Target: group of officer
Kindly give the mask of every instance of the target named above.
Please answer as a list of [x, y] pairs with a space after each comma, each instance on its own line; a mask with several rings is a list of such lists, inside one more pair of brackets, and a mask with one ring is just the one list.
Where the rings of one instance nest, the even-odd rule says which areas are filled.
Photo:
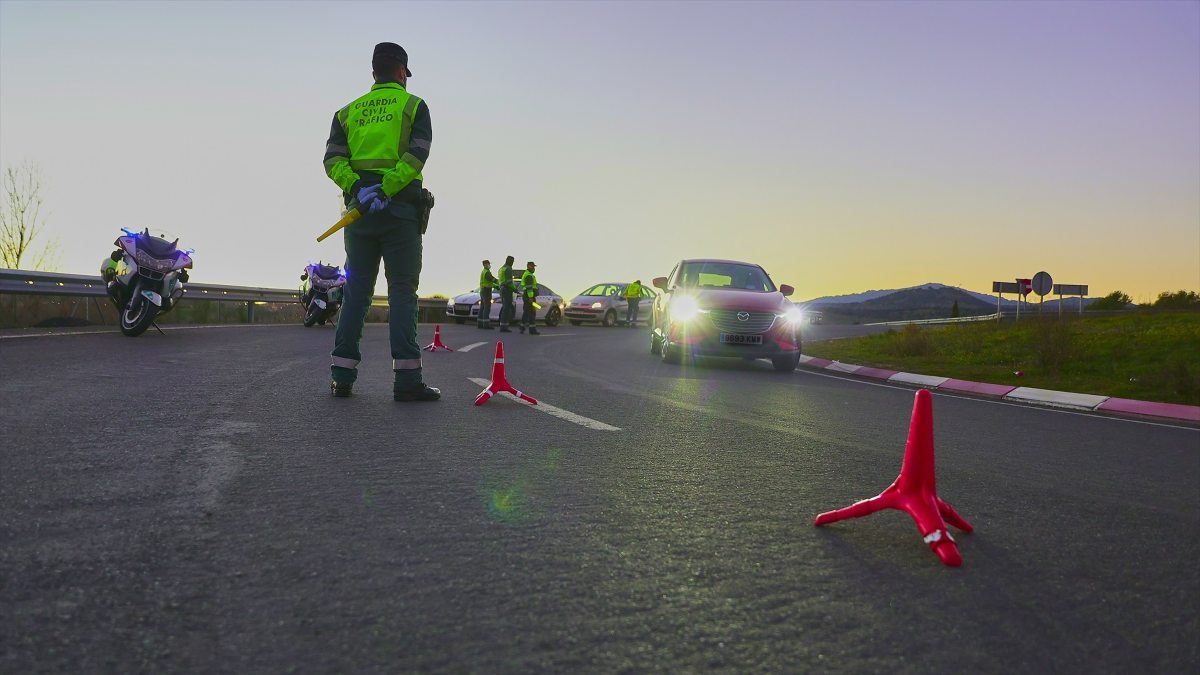
[[[477, 325], [479, 329], [491, 329], [490, 317], [493, 291], [499, 289], [501, 308], [499, 319], [499, 332], [511, 332], [509, 326], [515, 317], [514, 296], [517, 290], [513, 274], [514, 256], [506, 256], [505, 263], [499, 270], [499, 279], [491, 273], [491, 260], [482, 260], [483, 269], [480, 274], [480, 306]], [[528, 329], [529, 334], [535, 335], [539, 334], [536, 324], [536, 297], [538, 293], [538, 284], [535, 272], [536, 264], [530, 260], [520, 278], [523, 308], [519, 329], [522, 334]]]

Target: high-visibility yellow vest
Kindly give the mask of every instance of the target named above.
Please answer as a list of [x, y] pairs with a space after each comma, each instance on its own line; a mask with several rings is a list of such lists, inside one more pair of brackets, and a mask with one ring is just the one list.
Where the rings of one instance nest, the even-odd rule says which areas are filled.
[[350, 158], [350, 167], [356, 172], [371, 171], [379, 173], [396, 168], [401, 159], [417, 174], [411, 180], [421, 180], [422, 161], [408, 153], [412, 128], [421, 99], [407, 92], [403, 86], [394, 82], [376, 83], [368, 93], [360, 97], [339, 111], [337, 117], [346, 135]]

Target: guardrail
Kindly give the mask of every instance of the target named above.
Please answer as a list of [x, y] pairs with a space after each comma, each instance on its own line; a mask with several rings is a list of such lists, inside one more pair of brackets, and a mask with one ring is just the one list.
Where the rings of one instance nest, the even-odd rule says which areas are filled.
[[[87, 297], [108, 297], [105, 287], [98, 275], [67, 274], [0, 268], [0, 294], [45, 295]], [[253, 322], [255, 303], [299, 303], [299, 290], [195, 283], [188, 282], [183, 300], [204, 300], [245, 303], [247, 322]], [[440, 308], [444, 312], [446, 304], [445, 299], [425, 298], [418, 300], [419, 309], [427, 312]], [[387, 296], [377, 295], [371, 299], [374, 306], [387, 306]]]
[[990, 321], [994, 321], [1000, 318], [1001, 313], [995, 313], [988, 315], [969, 316], [949, 318], [931, 319], [868, 323], [862, 325], [877, 326], [910, 325], [943, 324], [969, 322]]

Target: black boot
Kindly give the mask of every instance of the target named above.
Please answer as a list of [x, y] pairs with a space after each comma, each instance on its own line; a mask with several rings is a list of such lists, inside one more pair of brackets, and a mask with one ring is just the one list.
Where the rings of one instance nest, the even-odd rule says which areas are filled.
[[331, 380], [331, 394], [335, 397], [348, 397], [352, 396], [352, 391], [353, 383], [340, 383], [335, 380]]
[[431, 387], [423, 383], [418, 385], [402, 388], [394, 388], [394, 401], [406, 402], [419, 401], [435, 401], [441, 399], [441, 393], [439, 389]]
[[530, 326], [529, 330], [529, 334], [534, 335], [539, 335], [540, 333], [536, 327], [537, 326]]
[[503, 325], [499, 327], [499, 332], [506, 333], [510, 333], [511, 331], [509, 327]]

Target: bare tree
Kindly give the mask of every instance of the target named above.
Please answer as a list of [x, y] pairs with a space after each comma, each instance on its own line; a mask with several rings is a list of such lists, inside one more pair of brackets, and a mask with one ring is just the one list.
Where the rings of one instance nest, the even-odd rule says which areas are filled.
[[19, 269], [24, 261], [32, 269], [48, 269], [54, 266], [58, 250], [58, 241], [47, 241], [38, 252], [32, 248], [36, 239], [43, 233], [45, 222], [41, 214], [43, 202], [41, 194], [42, 182], [40, 169], [34, 162], [26, 161], [19, 165], [6, 167], [3, 183], [5, 201], [0, 209], [0, 267]]

